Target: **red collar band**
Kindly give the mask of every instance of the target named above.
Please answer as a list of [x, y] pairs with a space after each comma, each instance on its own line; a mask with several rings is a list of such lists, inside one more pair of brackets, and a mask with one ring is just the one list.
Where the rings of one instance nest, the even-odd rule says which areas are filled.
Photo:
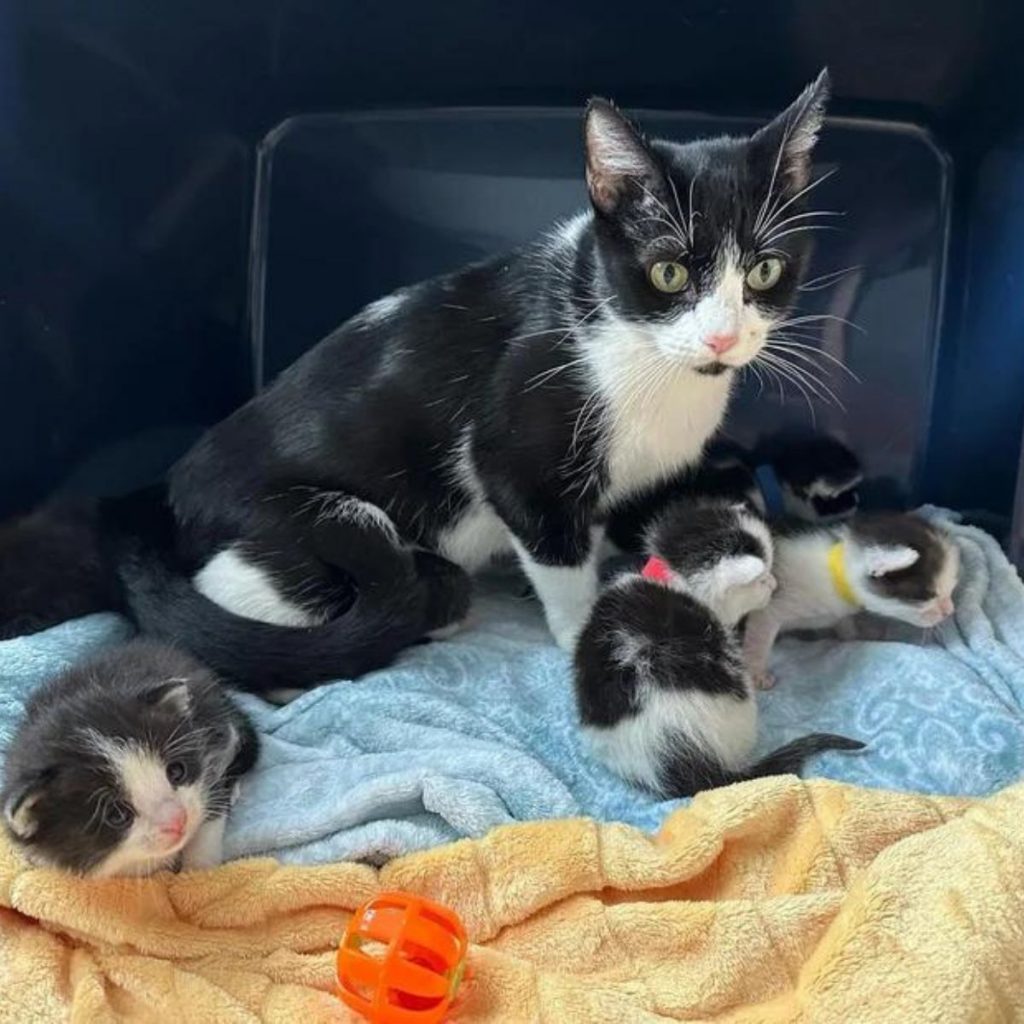
[[655, 582], [666, 585], [670, 583], [674, 575], [667, 562], [656, 556], [651, 556], [643, 567], [641, 574], [643, 578]]

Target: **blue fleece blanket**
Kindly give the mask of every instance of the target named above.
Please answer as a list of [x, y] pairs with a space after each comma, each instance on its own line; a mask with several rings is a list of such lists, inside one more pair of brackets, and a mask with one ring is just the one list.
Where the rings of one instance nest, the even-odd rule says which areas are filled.
[[[535, 603], [512, 595], [520, 588], [505, 581], [482, 585], [470, 629], [451, 640], [412, 649], [394, 667], [359, 680], [318, 687], [282, 709], [243, 696], [263, 736], [264, 752], [232, 815], [227, 838], [228, 855], [273, 854], [293, 863], [362, 858], [376, 861], [466, 836], [479, 836], [498, 824], [537, 818], [588, 815], [654, 830], [676, 803], [655, 800], [625, 784], [591, 759], [576, 729], [569, 657], [551, 645]], [[963, 553], [955, 619], [943, 625], [926, 646], [915, 638], [847, 642], [784, 638], [772, 663], [780, 684], [761, 696], [763, 750], [812, 730], [835, 731], [867, 740], [869, 748], [859, 755], [825, 754], [813, 761], [812, 773], [870, 786], [954, 794], [986, 794], [1024, 775], [1024, 587], [993, 539], [974, 528], [949, 525]], [[27, 692], [50, 673], [104, 644], [126, 638], [129, 628], [114, 616], [93, 616], [26, 638], [0, 643], [0, 746], [9, 734]]]

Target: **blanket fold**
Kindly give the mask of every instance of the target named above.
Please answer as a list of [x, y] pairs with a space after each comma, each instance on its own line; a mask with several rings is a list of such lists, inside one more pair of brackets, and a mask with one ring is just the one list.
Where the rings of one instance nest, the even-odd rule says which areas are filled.
[[354, 1019], [333, 994], [334, 950], [350, 911], [381, 888], [409, 889], [449, 904], [461, 914], [471, 937], [473, 980], [454, 1021], [634, 1022], [670, 1020], [756, 1022], [824, 1021], [878, 1023], [1024, 1020], [1024, 783], [984, 799], [938, 798], [786, 777], [760, 780], [703, 794], [670, 816], [656, 837], [627, 826], [575, 819], [505, 826], [488, 835], [396, 859], [381, 869], [350, 863], [301, 868], [265, 859], [238, 861], [206, 873], [89, 882], [25, 866], [7, 844], [0, 846], [0, 1021], [349, 1021]]

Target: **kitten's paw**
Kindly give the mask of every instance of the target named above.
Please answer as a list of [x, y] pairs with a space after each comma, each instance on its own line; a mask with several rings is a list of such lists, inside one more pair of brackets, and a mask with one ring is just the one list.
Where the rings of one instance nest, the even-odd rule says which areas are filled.
[[772, 689], [776, 684], [777, 680], [773, 673], [765, 669], [764, 671], [752, 673], [752, 680], [756, 688], [763, 691]]

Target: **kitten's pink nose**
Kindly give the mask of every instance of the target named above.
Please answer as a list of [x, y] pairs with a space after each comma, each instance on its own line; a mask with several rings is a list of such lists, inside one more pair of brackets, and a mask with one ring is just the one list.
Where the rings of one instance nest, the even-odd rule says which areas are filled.
[[159, 819], [159, 826], [161, 833], [171, 837], [178, 838], [184, 833], [187, 821], [187, 812], [183, 807], [177, 805], [166, 810]]
[[710, 335], [706, 340], [707, 347], [713, 351], [716, 355], [720, 355], [730, 350], [738, 343], [738, 335], [735, 333], [721, 333]]

